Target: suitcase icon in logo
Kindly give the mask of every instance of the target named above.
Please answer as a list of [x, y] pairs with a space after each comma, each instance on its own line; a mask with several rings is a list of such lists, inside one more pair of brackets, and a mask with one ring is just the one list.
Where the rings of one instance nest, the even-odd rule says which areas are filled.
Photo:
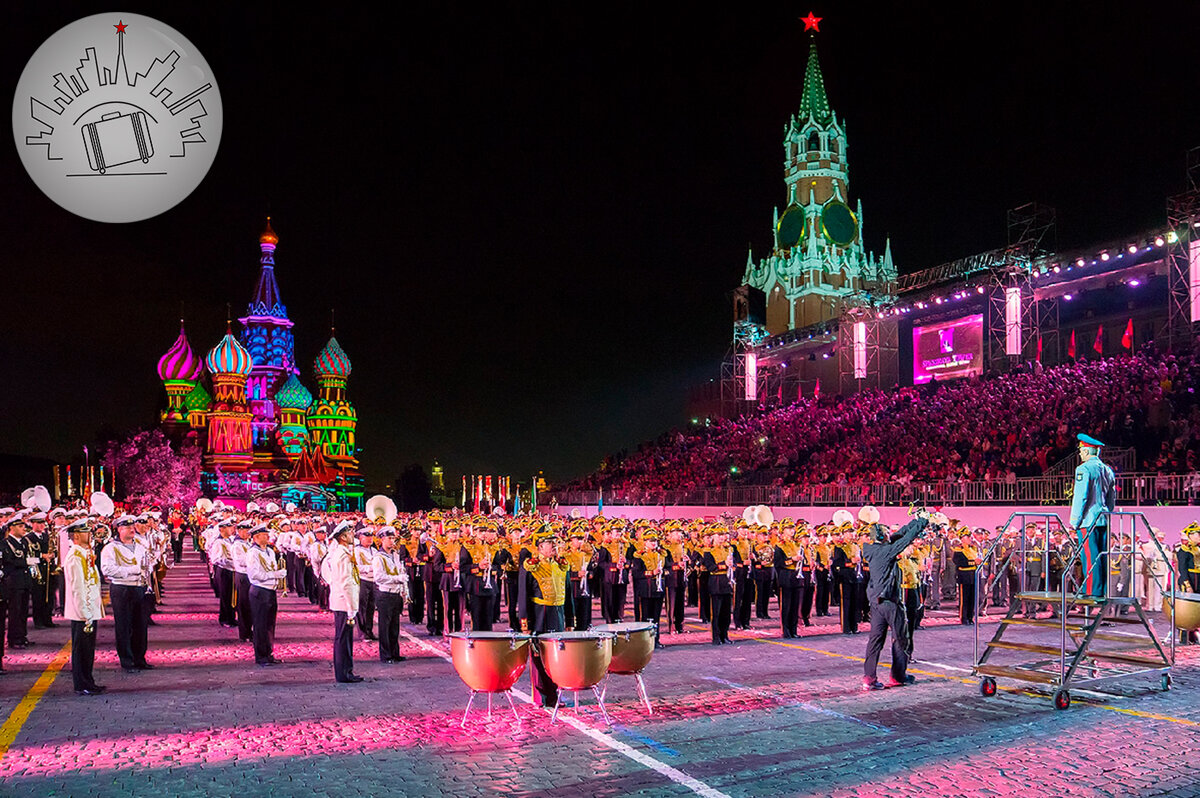
[[90, 168], [103, 175], [109, 168], [135, 162], [147, 163], [154, 153], [145, 112], [138, 111], [126, 114], [115, 112], [104, 114], [100, 121], [86, 124], [81, 129]]

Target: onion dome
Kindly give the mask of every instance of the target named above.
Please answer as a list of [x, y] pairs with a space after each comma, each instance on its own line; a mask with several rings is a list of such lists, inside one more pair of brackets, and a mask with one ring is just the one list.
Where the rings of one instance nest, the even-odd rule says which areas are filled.
[[253, 367], [253, 360], [247, 349], [237, 341], [231, 332], [227, 332], [221, 342], [209, 352], [206, 358], [206, 364], [211, 374], [234, 374], [249, 375]]
[[280, 408], [285, 409], [306, 410], [312, 402], [312, 395], [293, 373], [275, 394], [275, 401]]
[[181, 328], [177, 339], [167, 352], [160, 358], [157, 369], [161, 380], [165, 382], [170, 381], [178, 381], [195, 382], [199, 377], [203, 367], [203, 361], [195, 355], [189, 344], [184, 328], [181, 322]]
[[335, 337], [331, 338], [314, 362], [314, 371], [319, 376], [336, 376], [346, 378], [351, 374], [351, 363], [345, 352], [337, 341]]
[[193, 389], [186, 395], [183, 401], [184, 408], [190, 412], [206, 412], [211, 404], [211, 396], [201, 383], [197, 383]]
[[260, 244], [265, 244], [276, 245], [279, 239], [273, 230], [270, 224], [270, 218], [268, 215], [265, 229], [260, 236]]

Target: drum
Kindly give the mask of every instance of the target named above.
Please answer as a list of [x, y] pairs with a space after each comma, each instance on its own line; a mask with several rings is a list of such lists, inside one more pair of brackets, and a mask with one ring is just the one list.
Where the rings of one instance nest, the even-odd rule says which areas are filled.
[[556, 632], [537, 635], [537, 642], [544, 667], [552, 680], [560, 689], [575, 691], [593, 688], [603, 679], [613, 658], [613, 632], [589, 631]]
[[600, 625], [593, 627], [596, 631], [601, 631], [614, 633], [612, 660], [607, 668], [609, 673], [624, 675], [640, 674], [648, 664], [654, 652], [655, 638], [655, 624], [647, 622], [626, 622]]
[[522, 674], [528, 661], [532, 636], [506, 632], [473, 631], [450, 633], [452, 662], [459, 676], [473, 692], [504, 692], [509, 690]]
[[[1200, 594], [1186, 593], [1176, 593], [1174, 624], [1177, 629], [1184, 631], [1195, 631], [1200, 629]], [[1163, 613], [1169, 617], [1171, 610], [1171, 596], [1167, 593], [1163, 598], [1163, 603], [1162, 607]]]

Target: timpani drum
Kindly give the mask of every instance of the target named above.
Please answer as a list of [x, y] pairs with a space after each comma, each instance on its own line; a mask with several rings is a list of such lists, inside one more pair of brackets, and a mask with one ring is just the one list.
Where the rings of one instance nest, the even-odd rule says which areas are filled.
[[[615, 635], [613, 642], [613, 655], [608, 670], [609, 674], [634, 676], [637, 684], [638, 693], [646, 708], [648, 714], [652, 714], [652, 708], [642, 676], [642, 672], [649, 663], [655, 649], [655, 624], [648, 622], [625, 622], [598, 625], [595, 630], [611, 632]], [[601, 695], [607, 695], [607, 679]]]
[[[491, 693], [504, 693], [512, 707], [512, 700], [509, 691], [524, 671], [528, 661], [532, 636], [510, 632], [488, 631], [450, 633], [451, 654], [452, 662], [458, 675], [472, 691], [463, 720], [464, 724], [472, 702], [476, 694], [482, 692], [488, 694], [488, 718], [491, 718]], [[513, 712], [519, 721], [514, 705]]]
[[[1195, 631], [1200, 629], [1200, 594], [1182, 593], [1175, 593], [1175, 602], [1174, 626], [1181, 631]], [[1169, 593], [1163, 596], [1162, 612], [1170, 618], [1171, 610], [1171, 597]]]
[[[550, 678], [559, 689], [573, 691], [578, 707], [578, 691], [588, 689], [593, 691], [606, 721], [610, 723], [601, 694], [596, 687], [605, 677], [613, 656], [613, 642], [615, 635], [611, 632], [589, 630], [545, 633], [537, 635], [536, 641], [543, 666]], [[556, 719], [562, 694], [552, 716]]]

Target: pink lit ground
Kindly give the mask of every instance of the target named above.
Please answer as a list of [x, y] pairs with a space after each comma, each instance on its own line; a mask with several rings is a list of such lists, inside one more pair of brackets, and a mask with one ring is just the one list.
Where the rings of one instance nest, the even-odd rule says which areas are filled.
[[[0, 796], [204, 795], [603, 796], [636, 795], [1039, 796], [1200, 796], [1195, 757], [1200, 721], [1198, 652], [1182, 648], [1173, 691], [1159, 693], [1157, 679], [1137, 679], [1099, 694], [1076, 695], [1071, 709], [1056, 713], [1047, 697], [1009, 691], [985, 700], [968, 672], [974, 634], [942, 612], [919, 634], [915, 686], [866, 694], [859, 690], [865, 634], [843, 637], [823, 618], [798, 641], [781, 641], [774, 623], [761, 620], [733, 646], [714, 649], [692, 615], [692, 631], [666, 640], [646, 674], [655, 713], [646, 717], [634, 699], [631, 681], [615, 682], [608, 691], [614, 728], [605, 728], [588, 697], [574, 724], [551, 725], [548, 716], [519, 700], [520, 727], [501, 702], [490, 724], [481, 713], [459, 729], [467, 691], [422, 628], [407, 627], [404, 664], [382, 665], [372, 642], [356, 643], [356, 670], [368, 680], [358, 685], [335, 685], [330, 664], [330, 617], [291, 597], [281, 603], [277, 651], [285, 665], [257, 669], [249, 645], [215, 623], [215, 601], [194, 553], [169, 575], [167, 602], [150, 632], [152, 671], [130, 676], [116, 666], [110, 619], [102, 623], [96, 677], [111, 689], [102, 697], [75, 697], [68, 668], [55, 680], [0, 761]], [[0, 684], [0, 713], [7, 718], [69, 635], [64, 627], [31, 633], [37, 647], [7, 654]]]

